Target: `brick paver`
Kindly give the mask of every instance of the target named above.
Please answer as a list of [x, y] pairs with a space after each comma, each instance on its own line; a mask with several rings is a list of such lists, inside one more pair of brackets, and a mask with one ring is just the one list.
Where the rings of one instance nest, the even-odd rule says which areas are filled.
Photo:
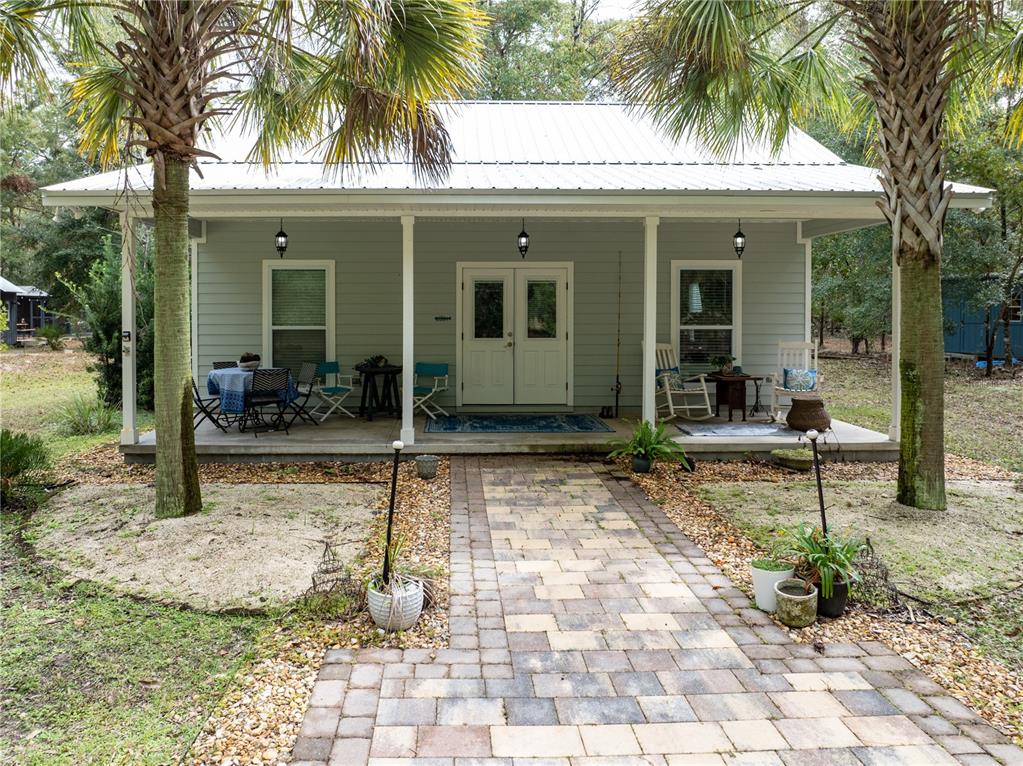
[[669, 766], [680, 764], [890, 764], [1023, 763], [1023, 752], [880, 642], [829, 644], [821, 654], [811, 645], [797, 644], [744, 596], [679, 529], [626, 478], [603, 464], [525, 456], [452, 459], [451, 647], [443, 650], [331, 650], [325, 658], [294, 753], [293, 765], [312, 766]]

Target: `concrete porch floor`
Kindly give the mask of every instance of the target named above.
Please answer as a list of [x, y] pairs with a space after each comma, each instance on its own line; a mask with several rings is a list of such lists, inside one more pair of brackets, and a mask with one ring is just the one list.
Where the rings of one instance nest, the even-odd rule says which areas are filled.
[[[196, 448], [200, 462], [291, 462], [346, 461], [373, 459], [390, 453], [390, 443], [399, 437], [400, 420], [380, 417], [372, 422], [362, 419], [332, 418], [317, 426], [295, 424], [288, 435], [283, 432], [239, 433], [235, 427], [224, 434], [206, 422], [196, 430]], [[538, 453], [555, 454], [606, 453], [609, 439], [628, 437], [635, 425], [635, 420], [604, 418], [615, 433], [427, 433], [425, 417], [416, 417], [416, 443], [406, 449], [409, 454], [497, 454]], [[676, 439], [697, 459], [740, 459], [747, 455], [766, 456], [772, 449], [799, 447], [795, 436], [687, 436], [673, 424], [689, 422], [677, 420], [668, 426], [675, 431]], [[897, 459], [898, 445], [884, 434], [836, 420], [822, 448], [828, 459], [850, 461], [885, 461]], [[155, 431], [142, 434], [139, 444], [121, 446], [127, 462], [152, 462], [155, 451]], [[726, 418], [715, 418], [702, 423], [726, 423]]]

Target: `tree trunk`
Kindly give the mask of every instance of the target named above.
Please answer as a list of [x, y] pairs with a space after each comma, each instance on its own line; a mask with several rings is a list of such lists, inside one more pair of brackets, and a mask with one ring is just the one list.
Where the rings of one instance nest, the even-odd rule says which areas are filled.
[[155, 242], [154, 283], [154, 305], [155, 333], [154, 356], [156, 449], [156, 516], [162, 518], [180, 516], [199, 512], [202, 506], [194, 442], [190, 347], [190, 295], [188, 221], [189, 162], [168, 156], [165, 160], [164, 184], [156, 183], [153, 194]]
[[892, 250], [901, 269], [900, 375], [901, 387], [901, 430], [897, 501], [918, 508], [942, 510], [946, 507], [944, 480], [943, 410], [944, 358], [940, 271], [945, 216], [952, 197], [951, 185], [945, 183], [944, 115], [952, 75], [946, 69], [949, 50], [958, 33], [969, 26], [969, 5], [950, 0], [922, 3], [876, 2], [872, 0], [838, 0], [848, 10], [868, 71], [859, 84], [876, 106], [883, 195], [879, 205], [892, 227]]
[[903, 257], [901, 268], [901, 302], [900, 373], [901, 387], [900, 453], [897, 500], [902, 504], [922, 508], [945, 509], [943, 419], [944, 367], [944, 338], [941, 312], [934, 309], [940, 306], [940, 279], [940, 268], [937, 263], [927, 264], [919, 258]]
[[984, 309], [985, 313], [983, 327], [985, 346], [985, 377], [990, 377], [993, 365], [994, 349], [996, 335], [996, 328], [992, 326], [991, 316], [992, 310], [992, 306], [985, 304]]

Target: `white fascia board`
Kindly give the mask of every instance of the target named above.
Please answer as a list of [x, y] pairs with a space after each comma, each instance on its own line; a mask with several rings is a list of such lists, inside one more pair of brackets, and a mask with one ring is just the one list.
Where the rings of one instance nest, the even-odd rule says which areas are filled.
[[[780, 218], [879, 219], [878, 196], [872, 193], [818, 192], [705, 192], [697, 193], [541, 191], [342, 192], [331, 190], [270, 191], [266, 190], [192, 191], [189, 214], [197, 218], [279, 216], [282, 212], [291, 217], [313, 216], [324, 217], [417, 215], [421, 217], [446, 216], [528, 215], [532, 217], [645, 217], [651, 215], [673, 218], [741, 215], [747, 218]], [[101, 191], [43, 191], [43, 203], [49, 207], [105, 207], [118, 210], [125, 206], [123, 192]], [[994, 204], [991, 193], [959, 193], [952, 199], [952, 208], [984, 209]], [[151, 210], [150, 194], [141, 192], [132, 199], [132, 210]]]

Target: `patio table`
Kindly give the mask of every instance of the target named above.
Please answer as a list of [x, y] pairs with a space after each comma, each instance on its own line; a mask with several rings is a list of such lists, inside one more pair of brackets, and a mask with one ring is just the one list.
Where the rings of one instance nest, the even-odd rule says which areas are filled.
[[[246, 395], [252, 391], [253, 372], [236, 367], [210, 370], [207, 381], [208, 394], [220, 396], [220, 411], [224, 413], [242, 415], [245, 411]], [[298, 391], [289, 371], [289, 384], [287, 392], [282, 397], [283, 403], [290, 403], [298, 397]]]

